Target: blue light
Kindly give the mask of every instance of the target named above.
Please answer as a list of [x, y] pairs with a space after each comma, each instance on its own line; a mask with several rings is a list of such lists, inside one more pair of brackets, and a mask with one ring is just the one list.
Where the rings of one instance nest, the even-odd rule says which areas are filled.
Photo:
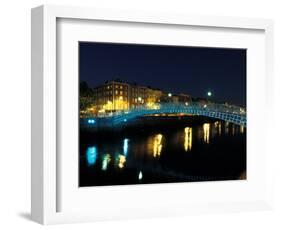
[[94, 147], [91, 147], [87, 148], [86, 154], [87, 160], [88, 165], [94, 165], [96, 163], [97, 157], [97, 149], [94, 145]]
[[124, 119], [124, 122], [127, 122], [127, 119]]
[[95, 122], [95, 120], [93, 119], [88, 119], [88, 123], [90, 124], [94, 124]]
[[109, 154], [107, 154], [103, 156], [102, 166], [102, 170], [105, 171], [107, 170], [108, 165], [111, 160], [111, 158]]
[[129, 139], [125, 138], [123, 142], [123, 151], [125, 156], [127, 156], [128, 150], [128, 143]]

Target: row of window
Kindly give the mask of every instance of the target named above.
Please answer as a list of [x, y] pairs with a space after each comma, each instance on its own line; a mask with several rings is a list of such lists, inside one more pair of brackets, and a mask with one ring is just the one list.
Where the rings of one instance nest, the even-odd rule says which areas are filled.
[[[115, 89], [124, 89], [122, 88], [127, 89], [127, 86], [119, 85], [115, 85]], [[114, 85], [110, 85], [106, 86], [106, 89], [112, 89], [112, 86]]]
[[[99, 104], [113, 103], [113, 102], [112, 98], [108, 97], [109, 98], [99, 98], [98, 101]], [[115, 98], [114, 101], [122, 101], [126, 102], [127, 100], [127, 98], [122, 98], [124, 97], [120, 98]]]
[[[159, 98], [152, 97], [148, 97], [143, 95], [134, 95], [136, 96], [132, 96], [132, 102], [137, 101], [135, 102], [142, 100], [151, 100], [155, 101]], [[112, 99], [112, 94], [105, 94], [101, 95], [103, 94], [99, 94], [95, 96], [95, 100], [96, 98], [98, 101], [103, 100]], [[117, 91], [114, 97], [116, 99], [118, 99], [122, 97], [122, 99], [124, 99], [128, 98], [128, 96], [126, 92], [125, 91], [124, 96], [121, 90], [119, 93]]]
[[[145, 97], [143, 96], [147, 95], [151, 97], [156, 97], [160, 95], [157, 95], [149, 93], [146, 93], [145, 90], [137, 90], [132, 89], [131, 94], [133, 96], [138, 96]], [[112, 95], [112, 91], [111, 89], [109, 90], [103, 90], [102, 88], [98, 88], [100, 89], [97, 89], [96, 93], [98, 96], [101, 95]], [[125, 88], [122, 90], [115, 90], [115, 94], [117, 95], [119, 94], [123, 95], [121, 94], [127, 95], [128, 93], [127, 89]], [[121, 89], [122, 89], [121, 85], [120, 88]]]
[[152, 93], [159, 94], [159, 91], [161, 94], [161, 91], [154, 90], [143, 87], [137, 87], [125, 85], [112, 84], [110, 85], [106, 85], [95, 89], [98, 91], [98, 92], [106, 90], [112, 90], [114, 86], [114, 89], [119, 89], [123, 90], [122, 89], [126, 90], [130, 89], [132, 93], [139, 93], [143, 94], [147, 92]]

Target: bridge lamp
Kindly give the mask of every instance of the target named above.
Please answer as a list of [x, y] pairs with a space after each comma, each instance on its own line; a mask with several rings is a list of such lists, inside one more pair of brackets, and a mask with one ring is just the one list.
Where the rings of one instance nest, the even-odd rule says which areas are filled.
[[170, 93], [168, 93], [168, 97], [172, 97], [172, 94]]

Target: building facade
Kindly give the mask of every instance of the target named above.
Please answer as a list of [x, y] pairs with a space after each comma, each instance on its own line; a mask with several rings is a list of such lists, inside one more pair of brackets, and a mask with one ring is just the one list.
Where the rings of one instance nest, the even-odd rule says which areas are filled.
[[159, 103], [163, 93], [161, 90], [135, 84], [131, 84], [119, 81], [109, 81], [104, 84], [93, 89], [94, 111], [101, 113], [105, 112], [109, 112], [122, 111], [134, 108], [141, 106], [145, 106], [152, 107]]
[[[80, 97], [80, 105], [84, 108], [80, 110], [80, 116], [90, 114], [95, 116], [100, 115], [105, 115], [112, 112], [125, 111], [131, 109], [137, 108], [142, 106], [150, 108], [155, 109], [159, 108], [160, 103], [183, 103], [187, 104], [192, 101], [191, 96], [186, 94], [176, 94], [172, 95], [171, 93], [163, 92], [162, 90], [149, 87], [145, 86], [138, 85], [134, 83], [128, 83], [117, 80], [113, 81], [108, 81], [101, 85], [92, 89], [92, 97], [90, 98], [90, 103], [84, 103], [83, 97]], [[88, 97], [86, 102], [89, 101]], [[89, 104], [92, 106], [87, 106]], [[86, 109], [84, 109], [86, 105]]]
[[120, 82], [110, 81], [112, 82], [107, 82], [104, 84], [93, 89], [93, 98], [94, 104], [99, 112], [109, 111], [124, 110], [128, 110], [129, 108], [129, 84], [121, 82]]

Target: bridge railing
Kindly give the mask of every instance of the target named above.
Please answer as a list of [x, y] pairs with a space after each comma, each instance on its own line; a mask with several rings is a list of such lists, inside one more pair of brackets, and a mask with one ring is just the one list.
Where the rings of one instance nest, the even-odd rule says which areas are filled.
[[[107, 116], [99, 117], [95, 117], [99, 123], [108, 121], [117, 124], [121, 123], [126, 122], [137, 117], [147, 115], [160, 113], [158, 114], [167, 114], [172, 113], [177, 114], [181, 113], [199, 115], [215, 118], [221, 119], [227, 121], [232, 122], [239, 125], [246, 125], [246, 110], [241, 107], [230, 105], [210, 103], [203, 104], [201, 103], [191, 103], [165, 103], [157, 104], [154, 106], [141, 106], [125, 111], [121, 111], [113, 113]], [[84, 121], [87, 122], [87, 120]]]
[[132, 109], [101, 114], [96, 117], [104, 117], [102, 118], [110, 117], [123, 116], [124, 114], [135, 113], [139, 113], [153, 111], [158, 112], [156, 111], [162, 112], [167, 111], [179, 111], [183, 109], [186, 110], [197, 110], [204, 111], [204, 110], [212, 112], [219, 112], [224, 113], [246, 115], [246, 110], [245, 108], [233, 105], [225, 104], [207, 103], [205, 104], [197, 102], [182, 103], [179, 102], [175, 103], [161, 103], [155, 104], [152, 106], [142, 105], [135, 108], [130, 108]]
[[145, 111], [143, 110], [147, 111], [154, 110], [152, 111], [162, 110], [162, 111], [167, 109], [168, 110], [191, 109], [204, 110], [213, 111], [217, 111], [227, 113], [246, 115], [246, 110], [245, 108], [233, 105], [223, 104], [210, 103], [210, 102], [205, 104], [197, 102], [193, 102], [185, 103], [175, 102], [177, 103], [161, 103], [155, 104], [152, 106], [142, 105], [132, 109], [113, 112], [100, 115], [97, 117], [112, 117], [126, 114], [134, 112]]
[[193, 102], [191, 103], [167, 103], [155, 104], [155, 106], [145, 106], [147, 105], [139, 106], [138, 107], [125, 111], [120, 111], [113, 114], [114, 115], [122, 115], [127, 113], [140, 111], [147, 110], [145, 111], [151, 110], [155, 110], [155, 111], [159, 110], [172, 109], [182, 109], [182, 108], [186, 109], [190, 108], [191, 109], [196, 109], [213, 111], [217, 111], [226, 113], [245, 114], [246, 114], [246, 109], [242, 107], [231, 105], [220, 104], [212, 103], [207, 103], [205, 104]]

